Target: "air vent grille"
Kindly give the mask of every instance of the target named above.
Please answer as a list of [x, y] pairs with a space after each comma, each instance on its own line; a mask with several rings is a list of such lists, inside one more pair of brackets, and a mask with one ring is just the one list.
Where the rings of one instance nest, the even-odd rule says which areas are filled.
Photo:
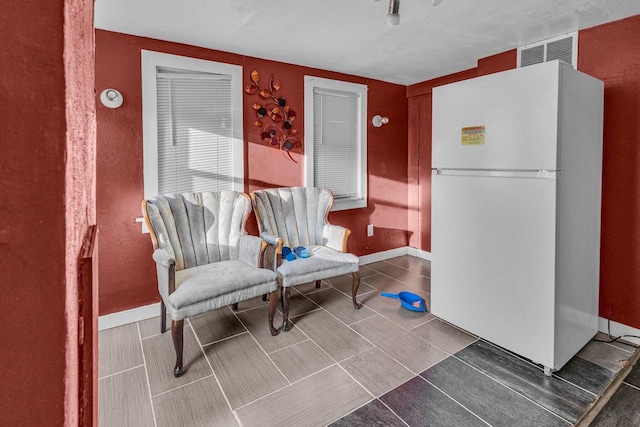
[[577, 32], [567, 34], [518, 48], [518, 66], [521, 67], [558, 59], [571, 65], [576, 69], [577, 59]]
[[544, 62], [544, 45], [540, 45], [527, 49], [523, 49], [521, 52], [521, 67], [522, 67], [539, 63]]
[[573, 49], [573, 41], [572, 37], [568, 37], [547, 44], [547, 61], [558, 59], [572, 65]]

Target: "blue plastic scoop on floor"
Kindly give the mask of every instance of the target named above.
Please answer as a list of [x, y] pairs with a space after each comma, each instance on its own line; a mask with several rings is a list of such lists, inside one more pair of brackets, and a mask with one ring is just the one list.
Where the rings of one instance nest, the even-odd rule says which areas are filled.
[[384, 292], [381, 293], [381, 296], [386, 297], [398, 299], [400, 300], [402, 307], [409, 310], [419, 312], [427, 312], [426, 304], [423, 298], [413, 293], [405, 291], [395, 294]]

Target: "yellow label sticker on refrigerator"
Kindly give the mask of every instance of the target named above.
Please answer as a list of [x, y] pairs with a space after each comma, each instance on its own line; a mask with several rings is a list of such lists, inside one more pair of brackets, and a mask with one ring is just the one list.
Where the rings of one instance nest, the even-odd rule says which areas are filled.
[[485, 126], [475, 126], [473, 127], [466, 127], [462, 128], [461, 133], [461, 145], [483, 145], [485, 142]]

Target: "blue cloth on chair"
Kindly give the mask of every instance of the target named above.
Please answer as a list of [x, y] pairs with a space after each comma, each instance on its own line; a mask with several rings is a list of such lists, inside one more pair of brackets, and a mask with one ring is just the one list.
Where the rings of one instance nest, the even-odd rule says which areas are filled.
[[299, 257], [302, 258], [307, 258], [309, 257], [309, 253], [307, 249], [303, 246], [298, 246], [293, 249], [295, 254]]
[[288, 261], [291, 261], [296, 259], [296, 255], [289, 247], [285, 246], [282, 249], [282, 258]]

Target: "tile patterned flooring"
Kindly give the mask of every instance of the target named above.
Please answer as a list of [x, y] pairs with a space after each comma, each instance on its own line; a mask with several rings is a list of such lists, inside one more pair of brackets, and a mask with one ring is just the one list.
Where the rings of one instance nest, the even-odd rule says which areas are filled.
[[598, 414], [590, 425], [596, 427], [640, 426], [640, 412], [638, 409], [640, 406], [640, 362], [636, 361], [635, 365], [627, 375], [620, 386], [614, 393], [606, 404]]
[[[151, 319], [99, 332], [99, 426], [324, 426], [477, 426], [569, 426], [576, 422], [632, 354], [633, 347], [592, 341], [554, 377], [545, 377], [540, 367], [448, 324], [430, 314], [412, 312], [401, 308], [397, 300], [380, 297], [380, 291], [394, 292], [406, 290], [422, 295], [430, 306], [430, 262], [405, 255], [361, 267], [359, 298], [365, 307], [355, 312], [350, 301], [351, 276], [341, 276], [324, 281], [319, 290], [312, 284], [295, 287], [291, 297], [291, 331], [271, 337], [267, 328], [267, 305], [258, 298], [240, 304], [235, 313], [229, 307], [188, 319], [184, 332], [184, 359], [187, 370], [181, 378], [173, 378], [174, 352], [170, 333], [159, 334], [159, 318]], [[640, 373], [636, 368], [618, 391], [623, 397], [611, 410], [608, 404], [596, 420], [601, 426], [616, 425], [620, 414], [631, 407], [626, 395], [640, 392]], [[283, 318], [277, 313], [276, 324]]]

